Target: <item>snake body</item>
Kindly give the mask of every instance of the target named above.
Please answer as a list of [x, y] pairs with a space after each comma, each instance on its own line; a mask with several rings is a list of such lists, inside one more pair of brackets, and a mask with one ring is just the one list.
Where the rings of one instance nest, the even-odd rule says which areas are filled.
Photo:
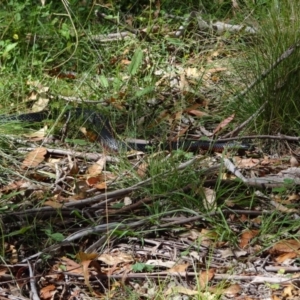
[[[94, 130], [97, 134], [97, 141], [100, 142], [103, 147], [111, 151], [116, 152], [131, 150], [136, 150], [146, 152], [150, 149], [153, 149], [151, 143], [140, 143], [124, 142], [115, 138], [113, 130], [107, 117], [96, 111], [83, 108], [75, 108], [69, 110], [68, 113], [73, 114], [76, 118], [80, 118]], [[237, 151], [242, 151], [251, 150], [252, 146], [245, 143], [229, 142], [198, 140], [181, 140], [183, 141], [164, 143], [159, 148], [166, 150], [172, 150], [181, 149], [185, 151], [196, 152], [200, 150], [207, 150], [217, 152], [221, 152], [225, 149], [233, 149]], [[0, 123], [6, 123], [12, 121], [29, 122], [41, 122], [49, 117], [49, 111], [41, 111], [38, 112], [15, 115], [0, 115]]]

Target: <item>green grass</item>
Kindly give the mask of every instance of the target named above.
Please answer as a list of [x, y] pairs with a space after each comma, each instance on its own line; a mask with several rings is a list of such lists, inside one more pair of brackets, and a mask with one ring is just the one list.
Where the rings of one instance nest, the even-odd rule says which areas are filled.
[[[265, 110], [257, 117], [253, 125], [254, 131], [264, 134], [276, 134], [299, 135], [299, 108], [298, 101], [299, 87], [298, 83], [299, 63], [299, 50], [296, 46], [299, 41], [299, 36], [297, 30], [300, 21], [299, 10], [299, 4], [297, 1], [285, 2], [279, 2], [275, 1], [268, 10], [266, 19], [258, 24], [258, 35], [254, 37], [253, 43], [253, 47], [246, 46], [248, 50], [245, 54], [247, 55], [247, 60], [242, 60], [243, 73], [239, 73], [243, 82], [248, 82], [253, 81], [261, 76], [265, 71], [270, 70], [269, 74], [254, 87], [249, 92], [246, 96], [238, 100], [240, 104], [240, 108], [237, 112], [240, 116], [244, 116], [250, 110], [253, 114], [266, 102]], [[281, 63], [277, 66], [273, 67], [276, 62], [290, 47], [296, 47], [294, 52], [289, 56], [283, 59]]]

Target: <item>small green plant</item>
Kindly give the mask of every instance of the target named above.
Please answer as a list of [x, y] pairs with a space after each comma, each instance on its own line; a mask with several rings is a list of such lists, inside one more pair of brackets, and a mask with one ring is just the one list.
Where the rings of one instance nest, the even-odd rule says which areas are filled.
[[145, 264], [146, 263], [134, 263], [136, 264], [132, 265], [132, 271], [137, 272], [137, 273], [140, 272], [152, 272], [154, 268], [154, 266]]

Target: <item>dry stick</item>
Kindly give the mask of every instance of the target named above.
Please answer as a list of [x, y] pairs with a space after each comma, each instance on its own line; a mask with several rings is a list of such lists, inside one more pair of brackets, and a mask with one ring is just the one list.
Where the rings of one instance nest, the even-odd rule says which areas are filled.
[[[148, 41], [151, 41], [151, 39], [147, 33], [143, 31], [135, 29], [130, 26], [124, 24], [120, 25], [128, 31], [138, 36], [139, 37], [141, 37]], [[99, 18], [103, 19], [117, 26], [118, 26], [121, 24], [109, 18], [103, 13], [99, 13], [101, 12], [97, 11], [96, 14]]]
[[[152, 279], [156, 278], [159, 279], [168, 278], [172, 278], [198, 277], [200, 273], [194, 272], [175, 272], [161, 271], [163, 272], [141, 273], [130, 273], [125, 275], [123, 274], [115, 274], [109, 275], [105, 274], [101, 274], [90, 276], [90, 280], [97, 279], [97, 280], [105, 278], [116, 279], [124, 279], [122, 280], [137, 278]], [[214, 280], [239, 281], [237, 280], [250, 281], [253, 283], [285, 283], [293, 281], [295, 279], [288, 278], [284, 275], [271, 276], [243, 275], [214, 274]], [[79, 277], [83, 275], [70, 272], [62, 272], [62, 274], [71, 276], [75, 277]], [[287, 269], [283, 267], [282, 269]], [[57, 272], [52, 272], [55, 274]]]
[[[293, 141], [297, 142], [300, 141], [300, 137], [291, 136], [283, 135], [275, 135], [277, 136], [271, 135], [251, 135], [249, 136], [243, 136], [238, 138], [241, 139], [269, 139], [280, 140]], [[218, 141], [223, 142], [235, 140], [237, 140], [237, 137], [232, 137], [228, 138], [224, 138], [218, 139]]]
[[[235, 100], [244, 96], [255, 86], [267, 77], [273, 69], [275, 69], [280, 63], [291, 55], [300, 45], [300, 43], [299, 42], [294, 45], [290, 47], [272, 64], [270, 68], [265, 71], [255, 80], [245, 89], [232, 98], [232, 100]], [[262, 111], [267, 102], [267, 100], [259, 109], [256, 113], [247, 120], [244, 122], [234, 130], [230, 132], [223, 136], [223, 138], [230, 137], [234, 135], [238, 132], [250, 122], [256, 115]]]
[[33, 273], [32, 267], [29, 261], [27, 259], [28, 270], [29, 268], [30, 284], [32, 296], [31, 299], [36, 300], [40, 300], [36, 286], [36, 281], [34, 280], [36, 280]]
[[[141, 273], [130, 273], [125, 275], [123, 274], [116, 274], [108, 275], [104, 273], [90, 276], [90, 280], [97, 280], [105, 278], [116, 279], [120, 279], [149, 278], [160, 278], [189, 277], [196, 277], [200, 276], [198, 272], [172, 272], [161, 271], [163, 272]], [[219, 274], [215, 274], [213, 278], [217, 280], [228, 281], [230, 280], [235, 281], [251, 281], [251, 283], [285, 283], [295, 281], [298, 279], [296, 278], [289, 278], [284, 275], [272, 275], [268, 276], [246, 275], [237, 275]], [[268, 266], [264, 268], [267, 272], [276, 272], [284, 270], [286, 272], [300, 272], [300, 267], [290, 267], [280, 266], [278, 267]], [[64, 272], [58, 271], [62, 274], [72, 277], [82, 277], [82, 274], [78, 274], [73, 272]], [[2, 284], [6, 284], [14, 282], [22, 281], [30, 279], [30, 277], [25, 278], [10, 280], [2, 282]], [[6, 265], [9, 267], [15, 267], [24, 266], [24, 264], [18, 264], [14, 265]], [[54, 271], [49, 274], [57, 274], [57, 271]], [[253, 267], [253, 271], [249, 272], [251, 274], [256, 271]], [[37, 278], [41, 277], [41, 274], [34, 277]]]
[[95, 234], [104, 233], [108, 234], [109, 229], [110, 230], [120, 230], [133, 229], [137, 227], [140, 227], [146, 223], [150, 218], [138, 221], [129, 223], [128, 224], [124, 223], [118, 223], [114, 222], [114, 223], [103, 224], [92, 227], [90, 227], [77, 231], [69, 236], [59, 243], [51, 246], [47, 248], [42, 251], [35, 254], [21, 261], [24, 262], [40, 256], [41, 255], [46, 253], [50, 253], [60, 248], [60, 247], [76, 240], [84, 237], [91, 234]]
[[[67, 156], [69, 155], [73, 157], [81, 158], [93, 161], [96, 161], [102, 158], [103, 158], [104, 155], [103, 154], [91, 153], [87, 153], [70, 150], [59, 149], [47, 148], [47, 153], [50, 154], [60, 155]], [[117, 158], [112, 156], [105, 156], [108, 162], [117, 163], [121, 161]], [[23, 148], [18, 148], [18, 151], [23, 152], [29, 152], [37, 148], [35, 147], [26, 147], [28, 148], [21, 147]]]

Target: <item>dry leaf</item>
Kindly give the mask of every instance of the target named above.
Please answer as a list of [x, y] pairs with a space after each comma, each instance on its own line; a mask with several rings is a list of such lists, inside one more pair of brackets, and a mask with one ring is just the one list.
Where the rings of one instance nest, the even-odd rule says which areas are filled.
[[169, 275], [170, 274], [175, 274], [173, 275], [179, 274], [183, 274], [183, 276], [186, 272], [187, 267], [188, 269], [189, 264], [179, 264], [177, 265], [176, 265], [171, 268], [167, 271]]
[[207, 286], [209, 281], [213, 278], [216, 271], [216, 269], [212, 268], [211, 269], [203, 271], [200, 271], [198, 279], [199, 279], [199, 285], [201, 289], [202, 290], [206, 289]]
[[190, 110], [189, 113], [190, 114], [198, 117], [209, 116], [209, 115], [208, 113], [197, 110]]
[[65, 267], [65, 271], [70, 272], [76, 274], [80, 274], [81, 276], [82, 272], [81, 265], [74, 261], [66, 257], [62, 257], [61, 260], [62, 261], [57, 264], [59, 265], [54, 266], [54, 269], [60, 270], [61, 269], [60, 266], [62, 264], [62, 262]]
[[228, 69], [224, 67], [220, 67], [216, 68], [208, 69], [207, 72], [212, 74], [214, 73], [223, 72], [221, 71], [225, 71]]
[[99, 255], [98, 253], [87, 253], [80, 251], [76, 254], [76, 258], [81, 262], [86, 261], [88, 260], [89, 261], [96, 259]]
[[[284, 287], [283, 291], [283, 295], [285, 299], [287, 298], [294, 299], [296, 298], [294, 296], [296, 291], [298, 295], [298, 287], [297, 287], [293, 284], [288, 284], [288, 285]], [[290, 298], [291, 297], [293, 298]]]
[[213, 190], [208, 188], [204, 188], [204, 196], [205, 196], [203, 200], [203, 204], [204, 206], [207, 210], [211, 210], [216, 208], [216, 192]]
[[239, 245], [242, 249], [246, 247], [252, 238], [258, 235], [259, 231], [260, 230], [247, 230], [242, 233], [241, 240]]
[[24, 136], [31, 139], [31, 140], [35, 141], [39, 141], [43, 139], [46, 135], [47, 134], [48, 126], [45, 126], [39, 130], [32, 133], [27, 134], [23, 134], [23, 136]]
[[224, 295], [225, 294], [227, 295], [225, 296], [232, 297], [236, 296], [241, 293], [242, 289], [240, 285], [238, 284], [234, 284], [230, 286], [223, 291]]
[[45, 158], [46, 153], [47, 155], [47, 148], [39, 147], [41, 148], [36, 148], [36, 149], [28, 153], [22, 164], [22, 167], [23, 169], [28, 168], [33, 168], [39, 165]]
[[224, 120], [214, 129], [213, 134], [215, 134], [219, 132], [223, 129], [234, 119], [235, 115], [236, 114], [233, 114]]
[[[47, 97], [45, 97], [47, 92], [49, 88], [47, 89], [45, 88], [40, 91], [39, 92], [40, 98], [39, 96], [38, 101], [36, 101], [32, 107], [32, 112], [39, 112], [45, 110], [47, 107], [50, 99]], [[42, 96], [41, 94], [42, 92]]]
[[132, 256], [128, 254], [120, 252], [115, 252], [117, 253], [107, 254], [101, 254], [98, 258], [98, 259], [108, 265], [112, 266], [116, 265], [120, 263], [126, 263], [133, 262], [134, 260]]
[[45, 206], [49, 206], [56, 209], [60, 208], [64, 205], [62, 204], [61, 203], [50, 200], [46, 201], [42, 204]]
[[287, 260], [290, 260], [296, 258], [299, 254], [300, 253], [293, 252], [290, 252], [282, 254], [275, 258], [275, 261], [282, 264], [282, 263], [286, 263]]
[[278, 253], [282, 253], [297, 252], [297, 254], [300, 247], [300, 241], [290, 239], [292, 240], [283, 240], [275, 244], [269, 251], [269, 252], [274, 254]]
[[146, 176], [148, 167], [150, 165], [146, 162], [143, 162], [138, 166], [137, 173], [140, 178], [144, 178]]
[[85, 284], [91, 291], [92, 289], [92, 288], [89, 281], [89, 270], [88, 268], [91, 261], [86, 261], [82, 262], [82, 267], [84, 279]]
[[52, 299], [53, 295], [54, 296], [56, 288], [56, 286], [52, 284], [51, 284], [49, 285], [48, 285], [44, 287], [40, 290], [40, 295], [41, 299], [45, 300]]
[[260, 163], [259, 159], [251, 158], [247, 158], [235, 157], [235, 164], [237, 168], [252, 168], [256, 166]]
[[164, 294], [166, 296], [172, 295], [177, 295], [178, 293], [190, 296], [197, 295], [199, 295], [199, 292], [197, 291], [192, 290], [182, 286], [176, 286], [168, 289]]
[[133, 202], [131, 198], [127, 196], [128, 197], [124, 197], [124, 205], [127, 206], [132, 204]]
[[201, 79], [203, 75], [203, 72], [198, 70], [197, 68], [193, 68], [189, 67], [184, 70], [187, 77], [190, 77], [194, 79]]
[[101, 174], [106, 164], [106, 157], [104, 156], [102, 156], [98, 161], [88, 168], [88, 174], [92, 176], [96, 176]]
[[99, 190], [106, 190], [107, 189], [107, 185], [106, 182], [100, 182], [102, 183], [98, 183], [93, 186], [93, 187], [98, 189]]
[[144, 263], [147, 265], [149, 265], [157, 267], [171, 268], [174, 267], [175, 263], [174, 261], [168, 260], [164, 261], [160, 259], [155, 259], [157, 260], [148, 260]]

